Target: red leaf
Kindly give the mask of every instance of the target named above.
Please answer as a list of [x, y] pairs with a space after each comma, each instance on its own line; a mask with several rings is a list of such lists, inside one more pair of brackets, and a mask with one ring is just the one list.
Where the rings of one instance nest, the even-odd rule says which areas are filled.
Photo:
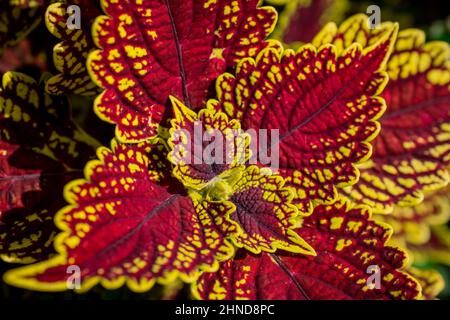
[[270, 252], [274, 252], [276, 248], [287, 250], [291, 252], [297, 252], [305, 254], [314, 254], [314, 250], [302, 239], [294, 232], [291, 230], [293, 221], [298, 217], [297, 209], [291, 204], [293, 196], [293, 190], [284, 187], [285, 182], [281, 176], [274, 175], [270, 172], [264, 172], [254, 165], [246, 169], [241, 178], [233, 187], [234, 189], [229, 201], [234, 204], [235, 210], [230, 213], [230, 219], [237, 222], [242, 230], [242, 234], [238, 236], [232, 234], [231, 238], [237, 247], [244, 247], [254, 253], [259, 253], [261, 250]]
[[[306, 256], [289, 253], [264, 254], [257, 256], [239, 251], [234, 259], [222, 263], [218, 273], [203, 273], [193, 288], [194, 296], [205, 299], [333, 299], [412, 299], [419, 297], [420, 288], [415, 280], [400, 270], [406, 265], [405, 253], [399, 249], [384, 245], [392, 232], [386, 225], [380, 225], [370, 219], [370, 212], [362, 207], [351, 207], [346, 201], [339, 201], [333, 205], [316, 207], [312, 215], [303, 219], [301, 226], [296, 232], [315, 249], [317, 256]], [[380, 274], [380, 286], [370, 289], [369, 285], [376, 285], [370, 278], [375, 269], [370, 272], [369, 266], [378, 266]]]
[[[432, 191], [446, 186], [450, 179], [446, 168], [450, 165], [450, 67], [448, 62], [450, 55], [450, 46], [443, 42], [435, 42], [425, 43], [425, 35], [421, 30], [409, 29], [400, 32], [393, 51], [386, 67], [390, 80], [383, 94], [387, 104], [387, 112], [380, 120], [382, 127], [381, 133], [373, 143], [373, 155], [370, 162], [361, 167], [361, 181], [346, 193], [352, 200], [370, 205], [377, 213], [391, 213], [395, 205], [406, 206], [418, 205], [423, 199], [423, 191]], [[368, 16], [356, 15], [345, 22], [338, 28], [333, 24], [328, 24], [313, 42], [318, 46], [330, 42], [342, 49], [347, 47], [355, 41], [365, 46], [373, 44], [388, 33], [393, 23], [386, 22], [376, 29], [368, 30]]]
[[265, 49], [256, 59], [244, 59], [238, 66], [236, 76], [229, 74], [220, 77], [217, 84], [220, 108], [232, 118], [240, 120], [243, 129], [268, 130], [279, 129], [280, 173], [286, 178], [289, 185], [297, 189], [295, 200], [303, 212], [311, 212], [310, 201], [325, 202], [333, 201], [337, 197], [335, 186], [342, 186], [355, 183], [359, 174], [353, 164], [367, 160], [371, 152], [368, 142], [374, 138], [379, 130], [379, 125], [376, 121], [385, 110], [384, 100], [378, 96], [386, 85], [387, 77], [383, 70], [385, 61], [389, 56], [391, 44], [397, 35], [394, 27], [388, 36], [372, 47], [363, 50], [356, 44], [340, 56], [334, 46], [324, 46], [319, 51], [310, 45], [303, 46], [297, 53], [287, 49], [282, 56], [272, 49]]
[[[379, 212], [390, 211], [395, 204], [412, 206], [423, 200], [423, 191], [432, 191], [446, 186], [450, 179], [447, 169], [450, 163], [450, 66], [447, 62], [450, 57], [450, 49], [447, 43], [433, 42], [425, 44], [425, 35], [417, 30], [407, 31], [400, 32], [394, 53], [388, 65], [390, 82], [384, 94], [388, 107], [388, 111], [381, 120], [383, 130], [381, 134], [374, 142], [373, 163], [362, 175], [361, 183], [356, 186], [350, 195], [358, 200], [360, 194], [366, 198], [365, 202], [379, 209]], [[379, 184], [387, 186], [378, 189]], [[400, 61], [407, 61], [404, 65]]]
[[8, 272], [5, 276], [5, 281], [20, 287], [45, 291], [53, 291], [66, 290], [67, 266], [76, 265], [81, 268], [82, 284], [80, 291], [87, 290], [99, 282], [109, 289], [118, 288], [126, 282], [132, 290], [141, 291], [150, 289], [157, 279], [168, 284], [179, 276], [185, 281], [192, 281], [196, 279], [199, 268], [211, 271], [217, 268], [216, 258], [225, 259], [233, 253], [233, 249], [216, 230], [207, 216], [197, 214], [189, 197], [177, 194], [171, 194], [164, 188], [157, 185], [155, 173], [147, 170], [150, 162], [145, 152], [145, 145], [135, 146], [122, 145], [113, 141], [112, 151], [105, 148], [98, 149], [98, 159], [89, 163], [86, 169], [86, 179], [76, 180], [70, 183], [65, 190], [65, 196], [70, 205], [62, 209], [56, 216], [56, 224], [62, 231], [55, 243], [59, 255], [50, 260]]
[[272, 31], [277, 14], [273, 8], [257, 8], [258, 0], [235, 1], [229, 0], [212, 1], [204, 0], [195, 1], [161, 0], [144, 2], [135, 0], [123, 1], [102, 0], [102, 5], [109, 16], [100, 16], [93, 27], [94, 39], [99, 47], [104, 48], [90, 54], [88, 65], [95, 81], [105, 90], [97, 100], [95, 107], [98, 114], [105, 120], [117, 125], [117, 135], [120, 140], [130, 142], [141, 141], [156, 135], [157, 124], [161, 121], [169, 95], [179, 98], [190, 108], [198, 109], [205, 105], [208, 89], [217, 76], [224, 72], [227, 67], [233, 67], [240, 58], [247, 56], [253, 56], [271, 43], [262, 40]]

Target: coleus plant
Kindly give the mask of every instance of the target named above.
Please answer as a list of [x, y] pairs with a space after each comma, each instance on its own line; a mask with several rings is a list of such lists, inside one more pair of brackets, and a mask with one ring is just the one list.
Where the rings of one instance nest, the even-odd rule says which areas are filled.
[[[422, 32], [415, 30], [399, 31], [396, 23], [385, 23], [376, 29], [368, 29], [367, 17], [357, 14], [338, 27], [329, 23], [312, 41], [295, 51], [267, 38], [276, 26], [277, 14], [272, 7], [260, 7], [257, 0], [205, 0], [101, 1], [101, 7], [93, 1], [78, 0], [51, 4], [46, 9], [46, 25], [62, 42], [55, 47], [54, 62], [59, 74], [37, 82], [23, 74], [12, 72], [5, 74], [0, 92], [2, 169], [0, 248], [2, 260], [30, 264], [7, 272], [3, 278], [9, 284], [39, 291], [65, 291], [69, 266], [80, 267], [81, 284], [77, 291], [84, 292], [98, 284], [113, 290], [125, 284], [137, 293], [150, 290], [156, 282], [168, 286], [178, 279], [191, 284], [194, 299], [402, 299], [435, 298], [443, 283], [437, 274], [412, 269], [406, 251], [393, 243], [391, 238], [394, 228], [371, 213], [395, 215], [396, 206], [417, 205], [425, 193], [448, 184], [449, 116], [449, 51], [447, 43], [425, 43]], [[203, 131], [216, 130], [226, 136], [232, 130], [280, 130], [278, 173], [260, 163], [249, 164], [251, 155], [247, 150], [252, 138], [244, 132], [228, 142], [235, 151], [233, 161], [229, 163], [185, 163], [178, 160], [193, 150], [177, 148], [179, 129], [191, 134], [183, 136], [192, 146], [206, 147], [192, 137], [199, 122]], [[66, 94], [96, 96], [93, 109], [100, 118], [115, 125], [116, 134], [109, 147], [98, 147], [98, 143], [72, 121]], [[65, 28], [68, 4], [82, 5], [89, 16], [79, 31]], [[378, 284], [370, 283], [372, 269], [381, 275]]]

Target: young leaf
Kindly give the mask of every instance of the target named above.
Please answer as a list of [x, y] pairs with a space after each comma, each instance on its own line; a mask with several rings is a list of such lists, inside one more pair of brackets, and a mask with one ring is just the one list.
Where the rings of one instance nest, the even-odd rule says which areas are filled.
[[277, 248], [292, 252], [296, 252], [304, 254], [315, 255], [314, 251], [304, 240], [291, 230], [292, 224], [298, 214], [295, 206], [291, 204], [294, 193], [292, 189], [284, 187], [285, 181], [280, 175], [274, 175], [270, 172], [264, 172], [256, 166], [251, 166], [246, 169], [241, 178], [233, 187], [233, 192], [229, 200], [235, 206], [235, 210], [230, 213], [230, 219], [237, 222], [243, 232], [238, 236], [232, 235], [231, 238], [237, 247], [244, 247], [254, 253], [259, 253], [261, 250], [269, 252], [274, 252]]
[[[48, 7], [45, 16], [46, 24], [49, 31], [55, 36], [63, 41], [54, 47], [54, 53], [53, 57], [55, 66], [60, 73], [47, 80], [46, 85], [47, 92], [54, 95], [60, 95], [66, 93], [70, 93], [84, 95], [93, 95], [98, 93], [98, 89], [89, 76], [86, 66], [86, 62], [89, 52], [95, 48], [90, 31], [92, 22], [96, 16], [100, 15], [100, 10], [96, 0], [70, 0], [51, 4]], [[81, 20], [82, 24], [80, 29], [72, 29], [68, 27], [67, 22], [70, 16], [68, 9], [71, 5], [77, 5], [81, 8], [82, 12]]]
[[333, 205], [319, 205], [312, 215], [303, 219], [301, 227], [296, 230], [301, 237], [315, 249], [317, 256], [307, 256], [289, 253], [262, 254], [258, 256], [241, 251], [236, 254], [235, 258], [221, 263], [219, 271], [215, 273], [203, 273], [199, 279], [193, 286], [194, 297], [205, 299], [352, 299], [414, 299], [420, 296], [420, 288], [417, 282], [401, 270], [406, 264], [406, 254], [399, 249], [385, 245], [392, 231], [387, 225], [379, 224], [370, 219], [370, 213], [367, 208], [350, 206], [348, 202], [339, 200]]
[[231, 118], [240, 120], [243, 130], [254, 129], [259, 133], [263, 130], [279, 130], [279, 143], [272, 143], [266, 148], [273, 152], [275, 147], [279, 147], [280, 161], [279, 166], [281, 175], [287, 179], [287, 184], [297, 189], [294, 201], [305, 212], [311, 212], [310, 201], [321, 202], [331, 202], [338, 196], [335, 187], [356, 183], [358, 172], [354, 164], [365, 160], [370, 156], [371, 150], [369, 142], [379, 133], [379, 125], [376, 121], [385, 111], [385, 101], [379, 97], [387, 81], [387, 75], [382, 70], [390, 52], [391, 45], [396, 36], [396, 27], [393, 27], [388, 35], [375, 45], [364, 50], [357, 44], [338, 56], [335, 46], [325, 46], [318, 50], [310, 45], [302, 46], [297, 53], [288, 49], [281, 55], [274, 49], [266, 49], [257, 56], [256, 60], [249, 58], [245, 59], [238, 65], [236, 76], [225, 74], [218, 79], [217, 86], [219, 101], [218, 107]]
[[284, 180], [281, 176], [272, 174], [265, 169], [261, 169], [256, 166], [248, 166], [236, 183], [230, 187], [230, 191], [227, 198], [222, 201], [203, 201], [201, 196], [196, 197], [199, 204], [209, 215], [219, 217], [215, 221], [223, 231], [225, 235], [229, 237], [237, 247], [246, 249], [256, 254], [262, 251], [273, 252], [277, 249], [281, 249], [308, 255], [315, 255], [314, 250], [297, 234], [291, 230], [298, 215], [296, 207], [290, 204], [293, 197], [293, 190], [284, 186]]
[[[450, 46], [443, 42], [435, 42], [425, 43], [425, 33], [414, 28], [400, 32], [392, 54], [386, 68], [390, 79], [389, 83], [382, 95], [388, 106], [387, 112], [380, 120], [382, 127], [381, 133], [373, 143], [373, 155], [370, 161], [362, 166], [360, 182], [345, 193], [353, 200], [368, 204], [380, 213], [392, 212], [394, 205], [408, 206], [415, 205], [422, 201], [424, 191], [431, 191], [444, 187], [449, 181], [449, 175], [446, 169], [450, 164]], [[367, 18], [363, 15], [358, 15], [345, 22], [338, 28], [333, 24], [327, 25], [314, 42], [317, 45], [330, 42], [343, 49], [354, 41], [368, 46], [387, 33], [391, 24], [387, 23], [382, 24], [379, 29], [367, 30]]]
[[216, 259], [226, 259], [233, 253], [233, 249], [215, 229], [208, 216], [197, 214], [190, 198], [183, 195], [169, 193], [167, 189], [156, 184], [157, 173], [148, 170], [150, 160], [147, 156], [145, 145], [126, 146], [113, 141], [112, 150], [102, 147], [97, 152], [99, 159], [91, 161], [85, 169], [86, 179], [74, 180], [65, 187], [65, 197], [69, 204], [58, 213], [55, 219], [57, 226], [62, 230], [55, 242], [55, 247], [58, 253], [56, 257], [44, 262], [13, 270], [5, 274], [5, 281], [16, 286], [43, 291], [58, 291], [67, 290], [66, 282], [68, 275], [66, 271], [69, 266], [76, 265], [81, 269], [82, 282], [80, 291], [87, 290], [99, 282], [108, 289], [118, 288], [126, 282], [131, 290], [138, 291], [149, 290], [157, 279], [167, 284], [179, 276], [183, 281], [192, 281], [196, 279], [199, 269], [213, 271], [217, 269]]
[[262, 49], [272, 44], [263, 40], [273, 29], [276, 18], [276, 11], [269, 7], [257, 8], [259, 0], [237, 1], [228, 0], [210, 1], [206, 0], [192, 1], [171, 0], [139, 1], [135, 0], [126, 2], [101, 0], [107, 16], [99, 16], [93, 28], [93, 37], [97, 45], [103, 49], [91, 53], [88, 60], [88, 67], [95, 82], [105, 90], [96, 101], [95, 108], [101, 118], [116, 125], [117, 136], [121, 141], [134, 142], [141, 141], [156, 135], [156, 128], [163, 115], [168, 97], [172, 95], [180, 99], [191, 109], [198, 109], [204, 107], [209, 87], [213, 81], [229, 67], [234, 67], [241, 57], [254, 56]]
[[[225, 113], [214, 110], [211, 106], [215, 101], [211, 99], [208, 103], [209, 107], [201, 110], [197, 113], [187, 108], [178, 99], [171, 97], [175, 117], [171, 122], [170, 136], [168, 143], [170, 148], [169, 159], [174, 166], [173, 173], [185, 186], [199, 191], [206, 188], [212, 189], [218, 183], [238, 179], [243, 165], [249, 158], [249, 149], [250, 137], [242, 131], [238, 120], [229, 120]], [[208, 133], [210, 138], [204, 139]]]

